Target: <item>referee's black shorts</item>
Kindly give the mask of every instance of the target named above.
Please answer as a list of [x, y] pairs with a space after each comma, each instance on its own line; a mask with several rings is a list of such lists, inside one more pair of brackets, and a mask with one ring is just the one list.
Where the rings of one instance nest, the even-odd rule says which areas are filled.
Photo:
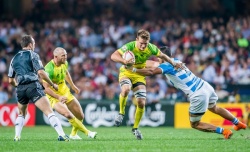
[[17, 91], [16, 89], [17, 94], [17, 98], [19, 103], [24, 104], [28, 104], [29, 102], [30, 101], [34, 103], [42, 97], [46, 95], [45, 94], [42, 86], [39, 82], [40, 81], [36, 81], [26, 84], [22, 84], [17, 86]]

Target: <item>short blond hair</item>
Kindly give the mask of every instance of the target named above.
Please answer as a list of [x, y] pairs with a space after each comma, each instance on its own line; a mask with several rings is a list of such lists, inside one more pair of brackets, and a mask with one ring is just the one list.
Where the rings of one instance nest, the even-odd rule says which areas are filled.
[[54, 56], [58, 56], [62, 51], [67, 51], [65, 49], [61, 47], [57, 47], [53, 52], [53, 53]]
[[150, 40], [150, 34], [147, 30], [141, 29], [137, 32], [137, 38], [139, 38], [139, 37], [145, 40]]

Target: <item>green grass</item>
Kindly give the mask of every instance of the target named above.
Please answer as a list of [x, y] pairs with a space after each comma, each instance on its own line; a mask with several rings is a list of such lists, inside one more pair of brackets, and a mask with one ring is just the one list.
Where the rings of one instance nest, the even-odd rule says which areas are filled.
[[[141, 127], [140, 129], [143, 134], [144, 139], [140, 141], [135, 139], [131, 132], [131, 127], [121, 127], [117, 128], [113, 127], [109, 128], [105, 127], [95, 128], [87, 127], [91, 130], [97, 131], [98, 133], [97, 139], [90, 139], [80, 132], [79, 135], [84, 139], [80, 141], [61, 142], [57, 141], [57, 134], [50, 126], [38, 126], [34, 127], [24, 127], [22, 134], [21, 142], [13, 142], [14, 131], [14, 127], [0, 127], [0, 152], [10, 151], [39, 152], [37, 151], [56, 152], [77, 152], [81, 151], [88, 152], [86, 151], [105, 152], [121, 151], [134, 152], [158, 152], [162, 151], [181, 152], [238, 152], [236, 151], [245, 152], [250, 152], [250, 139], [245, 138], [250, 135], [250, 131], [249, 129], [236, 132], [234, 130], [234, 134], [230, 140], [224, 140], [222, 135], [211, 133], [206, 133], [191, 129], [177, 129], [165, 127], [152, 128], [150, 127]], [[70, 133], [70, 128], [64, 128], [66, 133]]]

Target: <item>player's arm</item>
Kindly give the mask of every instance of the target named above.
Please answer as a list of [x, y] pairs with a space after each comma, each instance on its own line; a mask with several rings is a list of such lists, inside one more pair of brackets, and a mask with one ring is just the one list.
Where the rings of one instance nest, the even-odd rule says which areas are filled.
[[66, 75], [65, 79], [70, 86], [75, 92], [75, 93], [79, 94], [77, 93], [80, 93], [79, 87], [78, 89], [73, 82], [72, 78], [69, 72], [68, 71], [67, 69], [66, 71]]
[[9, 82], [12, 86], [17, 87], [17, 83], [15, 79], [16, 78], [9, 78]]
[[[158, 56], [160, 58], [165, 61], [170, 63], [170, 64], [174, 66], [175, 69], [180, 69], [178, 68], [182, 69], [185, 69], [185, 67], [183, 63], [178, 63], [173, 61], [170, 57], [171, 55], [172, 57], [172, 54], [170, 48], [166, 46], [164, 46], [159, 49], [161, 50], [160, 53]], [[161, 51], [166, 52], [166, 54], [162, 53]]]
[[129, 66], [134, 64], [134, 63], [133, 59], [129, 60], [126, 60], [122, 58], [122, 55], [119, 51], [119, 49], [115, 51], [111, 56], [111, 60], [115, 61], [113, 62], [118, 62], [124, 65], [125, 65]]
[[44, 70], [44, 68], [39, 56], [39, 55], [33, 52], [31, 52], [32, 54], [32, 64], [35, 70], [39, 76], [39, 77], [45, 81], [56, 90], [58, 90], [58, 86], [51, 81], [51, 80]]
[[178, 65], [178, 63], [174, 62], [175, 61], [171, 60], [171, 58], [165, 54], [161, 52], [160, 51], [160, 55], [158, 57], [165, 61], [170, 63], [171, 64], [175, 67], [177, 63]]
[[56, 90], [58, 90], [58, 86], [51, 81], [51, 80], [43, 69], [41, 69], [37, 71], [38, 74], [40, 78], [47, 82], [48, 86], [49, 85]]
[[158, 67], [160, 63], [156, 61], [151, 60], [147, 60], [146, 63], [146, 68], [154, 68]]
[[43, 81], [43, 85], [45, 89], [45, 93], [53, 97], [54, 98], [58, 99], [59, 101], [60, 96], [60, 94], [59, 96], [56, 92], [55, 94], [55, 91], [52, 90], [50, 84], [48, 84], [48, 83]]
[[12, 63], [13, 59], [10, 64], [9, 71], [8, 70], [8, 75], [9, 79], [8, 80], [11, 85], [15, 87], [17, 87], [17, 83], [15, 79], [15, 74], [16, 76], [15, 72], [12, 67]]
[[148, 68], [138, 69], [134, 68], [133, 67], [132, 72], [137, 73], [144, 76], [150, 76], [158, 74], [162, 74], [162, 70], [161, 69], [157, 67], [158, 68]]

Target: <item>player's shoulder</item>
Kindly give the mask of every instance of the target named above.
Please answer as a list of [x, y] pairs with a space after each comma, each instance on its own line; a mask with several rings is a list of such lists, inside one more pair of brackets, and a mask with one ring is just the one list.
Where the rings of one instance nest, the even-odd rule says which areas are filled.
[[53, 68], [55, 64], [54, 63], [52, 59], [51, 61], [50, 61], [45, 65], [45, 69], [52, 68]]
[[127, 43], [122, 46], [121, 49], [127, 51], [128, 49], [132, 50], [131, 49], [135, 48], [135, 41], [131, 41]]
[[33, 56], [39, 56], [39, 54], [33, 51], [29, 50], [30, 51], [23, 51], [23, 52], [31, 54]]
[[158, 55], [160, 51], [160, 49], [155, 45], [151, 43], [149, 43], [147, 47], [150, 52], [154, 55]]
[[159, 48], [155, 45], [151, 43], [148, 43], [148, 46], [147, 46], [150, 50], [157, 49]]

